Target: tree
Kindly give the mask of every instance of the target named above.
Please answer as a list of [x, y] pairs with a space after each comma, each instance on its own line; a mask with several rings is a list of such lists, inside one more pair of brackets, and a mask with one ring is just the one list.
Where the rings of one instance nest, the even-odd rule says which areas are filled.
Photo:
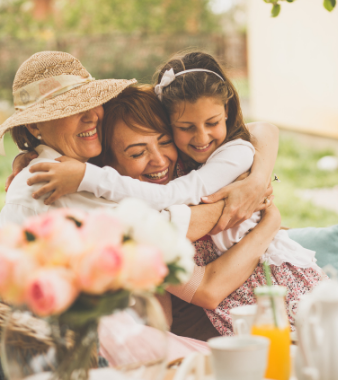
[[[296, 0], [263, 0], [267, 3], [271, 3], [273, 6], [272, 5], [271, 16], [273, 17], [277, 17], [279, 14], [281, 10], [281, 7], [280, 2], [282, 1], [286, 1], [290, 3], [294, 2]], [[330, 12], [335, 8], [336, 4], [336, 0], [324, 0], [323, 7]]]
[[51, 35], [57, 38], [70, 35], [100, 35], [114, 32], [146, 34], [171, 34], [184, 33], [193, 34], [219, 31], [218, 17], [211, 12], [208, 0], [87, 0], [0, 0], [0, 38], [6, 36], [23, 39], [27, 38], [46, 39]]

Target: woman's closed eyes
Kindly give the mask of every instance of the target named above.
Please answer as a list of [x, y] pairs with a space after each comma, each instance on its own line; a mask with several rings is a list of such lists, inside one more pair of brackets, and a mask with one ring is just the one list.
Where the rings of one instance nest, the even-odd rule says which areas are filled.
[[[146, 151], [146, 149], [142, 151], [142, 152], [134, 154], [130, 156], [131, 158], [136, 159], [142, 157]], [[160, 144], [158, 145], [165, 146], [173, 144], [173, 140], [171, 139], [161, 142], [158, 143]]]

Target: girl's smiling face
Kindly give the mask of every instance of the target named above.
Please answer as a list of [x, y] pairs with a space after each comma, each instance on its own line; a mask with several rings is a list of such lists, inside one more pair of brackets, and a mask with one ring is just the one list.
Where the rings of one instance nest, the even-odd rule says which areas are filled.
[[[112, 160], [109, 164], [117, 170], [121, 175], [125, 175], [143, 181], [161, 184], [167, 184], [173, 177], [176, 163], [178, 155], [172, 137], [149, 129], [139, 125], [136, 125], [138, 132], [130, 128], [120, 119], [115, 125], [112, 142], [111, 141], [113, 156]], [[140, 133], [144, 131], [144, 135]]]
[[224, 105], [220, 98], [212, 97], [201, 97], [195, 102], [181, 102], [177, 104], [173, 113], [170, 118], [173, 131], [174, 141], [176, 145], [183, 153], [199, 163], [205, 163], [210, 156], [225, 140], [227, 133], [226, 123], [227, 113]]

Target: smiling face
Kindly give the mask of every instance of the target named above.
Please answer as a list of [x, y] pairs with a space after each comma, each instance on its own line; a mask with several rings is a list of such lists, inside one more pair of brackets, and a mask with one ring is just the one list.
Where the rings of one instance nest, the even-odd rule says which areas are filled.
[[118, 120], [115, 124], [111, 143], [113, 155], [112, 160], [109, 164], [117, 170], [121, 175], [125, 175], [143, 181], [161, 184], [166, 184], [173, 179], [174, 172], [177, 159], [177, 151], [175, 147], [171, 136], [159, 133], [140, 125], [135, 125], [136, 129], [129, 128], [122, 120]]
[[102, 149], [100, 140], [97, 132], [101, 130], [104, 111], [101, 105], [90, 110], [74, 115], [65, 118], [33, 124], [27, 125], [27, 129], [37, 138], [40, 134], [42, 143], [54, 149], [62, 155], [77, 159], [82, 162], [86, 162], [90, 158], [100, 155]]
[[212, 97], [201, 97], [195, 102], [181, 102], [176, 105], [175, 110], [170, 117], [173, 131], [174, 141], [177, 147], [186, 155], [199, 163], [205, 163], [210, 156], [224, 141], [227, 135], [226, 120], [227, 114], [223, 103], [220, 98]]

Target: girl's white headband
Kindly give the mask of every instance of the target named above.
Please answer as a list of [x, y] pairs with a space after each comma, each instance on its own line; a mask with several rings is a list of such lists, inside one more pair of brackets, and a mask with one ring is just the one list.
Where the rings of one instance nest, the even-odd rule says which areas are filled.
[[162, 100], [162, 94], [163, 88], [167, 86], [173, 82], [177, 76], [183, 75], [183, 74], [191, 72], [198, 72], [196, 71], [207, 72], [212, 73], [218, 77], [224, 82], [224, 79], [217, 73], [213, 71], [205, 69], [199, 69], [199, 68], [182, 71], [176, 74], [175, 74], [173, 69], [171, 68], [170, 70], [166, 70], [163, 75], [161, 79], [161, 82], [155, 86], [155, 92], [159, 99], [160, 100]]

